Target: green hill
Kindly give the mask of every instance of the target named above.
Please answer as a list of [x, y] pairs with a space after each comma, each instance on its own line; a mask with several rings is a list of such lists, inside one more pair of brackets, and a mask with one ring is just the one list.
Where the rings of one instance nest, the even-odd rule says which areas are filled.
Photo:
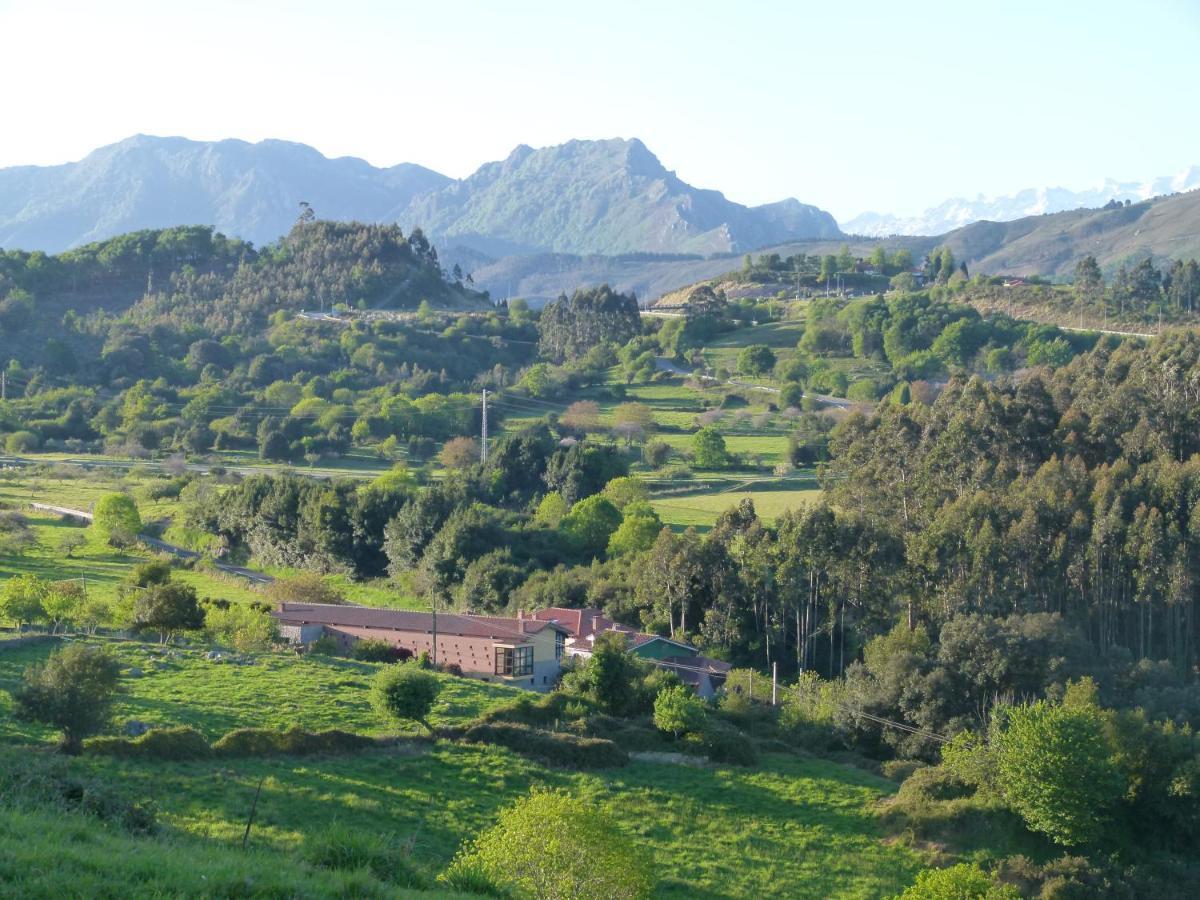
[[1009, 222], [978, 222], [942, 236], [939, 242], [949, 245], [958, 259], [965, 260], [973, 271], [1019, 275], [1070, 276], [1078, 260], [1089, 253], [1094, 256], [1109, 275], [1119, 264], [1148, 255], [1159, 261], [1200, 257], [1200, 190], [1110, 208], [1079, 210], [1025, 218]]

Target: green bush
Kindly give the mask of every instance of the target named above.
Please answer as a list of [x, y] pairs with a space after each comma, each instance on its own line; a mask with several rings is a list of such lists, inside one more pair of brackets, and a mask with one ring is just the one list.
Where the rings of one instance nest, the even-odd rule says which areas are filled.
[[515, 722], [535, 727], [544, 727], [588, 717], [596, 711], [596, 704], [589, 697], [557, 691], [539, 697], [526, 691], [511, 702], [494, 708], [480, 716], [477, 723], [503, 722]]
[[364, 639], [356, 642], [353, 647], [352, 654], [355, 659], [366, 661], [390, 663], [398, 661], [399, 657], [398, 648], [383, 639]]
[[900, 900], [1010, 900], [1019, 900], [1022, 894], [1013, 886], [999, 884], [975, 865], [963, 863], [944, 869], [928, 869], [918, 873], [916, 883], [900, 894]]
[[87, 753], [114, 757], [181, 761], [206, 758], [212, 755], [212, 749], [202, 734], [190, 726], [153, 729], [135, 738], [109, 737], [94, 738], [85, 743], [84, 748]]
[[562, 793], [535, 788], [530, 795], [498, 813], [496, 824], [463, 847], [443, 877], [444, 883], [456, 879], [486, 880], [490, 885], [500, 885], [523, 897], [555, 898], [596, 897], [636, 900], [650, 896], [654, 887], [654, 872], [645, 853], [614, 824], [597, 804]]
[[436, 676], [425, 670], [425, 666], [419, 662], [386, 667], [373, 678], [371, 693], [371, 702], [378, 714], [390, 722], [413, 720], [432, 732], [428, 719], [434, 703], [442, 688], [442, 684]]
[[40, 445], [40, 440], [37, 434], [31, 431], [23, 430], [11, 433], [6, 437], [5, 444], [6, 451], [11, 454], [18, 454], [37, 450]]
[[750, 738], [735, 728], [715, 719], [709, 719], [702, 733], [693, 737], [703, 752], [712, 762], [745, 766], [752, 766], [757, 764], [759, 758], [756, 745]]
[[368, 870], [378, 879], [408, 888], [421, 889], [428, 887], [427, 880], [416, 870], [403, 846], [391, 836], [336, 824], [326, 830], [306, 838], [301, 850], [301, 858], [312, 866], [338, 871]]
[[339, 648], [337, 641], [332, 636], [324, 635], [311, 643], [307, 651], [312, 654], [332, 656], [338, 654]]
[[462, 737], [465, 741], [503, 746], [521, 755], [549, 765], [573, 769], [606, 768], [625, 766], [629, 760], [629, 756], [613, 742], [602, 738], [582, 737], [569, 733], [549, 732], [514, 723], [478, 723], [467, 728]]
[[309, 732], [295, 727], [284, 731], [262, 728], [243, 728], [229, 732], [213, 744], [212, 749], [217, 755], [232, 757], [253, 757], [287, 755], [306, 755], [352, 753], [375, 746], [377, 742], [373, 738], [335, 729], [317, 732]]
[[707, 716], [704, 702], [689, 687], [682, 685], [671, 685], [662, 690], [657, 696], [654, 702], [653, 722], [660, 731], [669, 732], [677, 738], [684, 734], [697, 731], [704, 727]]

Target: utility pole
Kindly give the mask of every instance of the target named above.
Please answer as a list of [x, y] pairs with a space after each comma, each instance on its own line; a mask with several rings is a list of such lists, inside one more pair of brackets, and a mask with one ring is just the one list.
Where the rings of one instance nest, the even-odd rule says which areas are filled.
[[435, 669], [437, 665], [437, 597], [435, 592], [431, 600], [432, 622], [432, 661]]
[[488, 393], [487, 389], [483, 389], [482, 394], [481, 444], [480, 452], [481, 454], [481, 462], [486, 462], [488, 454], [488, 418], [487, 399]]

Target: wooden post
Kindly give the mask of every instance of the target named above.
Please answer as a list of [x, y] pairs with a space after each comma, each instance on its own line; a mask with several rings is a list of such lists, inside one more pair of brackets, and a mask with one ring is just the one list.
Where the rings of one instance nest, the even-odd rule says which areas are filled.
[[772, 663], [772, 706], [777, 705], [777, 662]]

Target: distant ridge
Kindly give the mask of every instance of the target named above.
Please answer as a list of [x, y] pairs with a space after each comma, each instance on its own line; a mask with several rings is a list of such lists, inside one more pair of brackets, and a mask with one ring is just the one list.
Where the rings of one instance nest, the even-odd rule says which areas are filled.
[[1110, 202], [1138, 202], [1156, 197], [1200, 188], [1200, 166], [1192, 166], [1174, 175], [1158, 177], [1142, 182], [1122, 182], [1109, 178], [1097, 187], [1076, 191], [1058, 187], [1030, 188], [1006, 196], [949, 199], [915, 216], [906, 217], [870, 212], [864, 213], [842, 224], [843, 229], [849, 234], [869, 236], [916, 235], [937, 235], [980, 221], [1005, 222], [1031, 216], [1089, 208], [1099, 208]]
[[790, 240], [837, 237], [841, 233], [830, 214], [792, 199], [752, 208], [730, 201], [717, 191], [695, 189], [678, 179], [638, 140], [574, 141], [540, 150], [521, 145], [504, 160], [487, 164], [460, 182], [413, 163], [379, 169], [356, 157], [329, 159], [307, 145], [275, 140], [197, 142], [185, 138], [138, 135], [96, 150], [79, 162], [47, 167], [25, 166], [0, 169], [0, 247], [55, 252], [131, 231], [187, 224], [211, 225], [219, 231], [261, 245], [277, 239], [295, 223], [300, 200], [310, 203], [320, 218], [422, 226], [442, 248], [452, 243], [496, 257], [515, 252], [620, 253], [636, 252], [711, 253], [740, 252]]

